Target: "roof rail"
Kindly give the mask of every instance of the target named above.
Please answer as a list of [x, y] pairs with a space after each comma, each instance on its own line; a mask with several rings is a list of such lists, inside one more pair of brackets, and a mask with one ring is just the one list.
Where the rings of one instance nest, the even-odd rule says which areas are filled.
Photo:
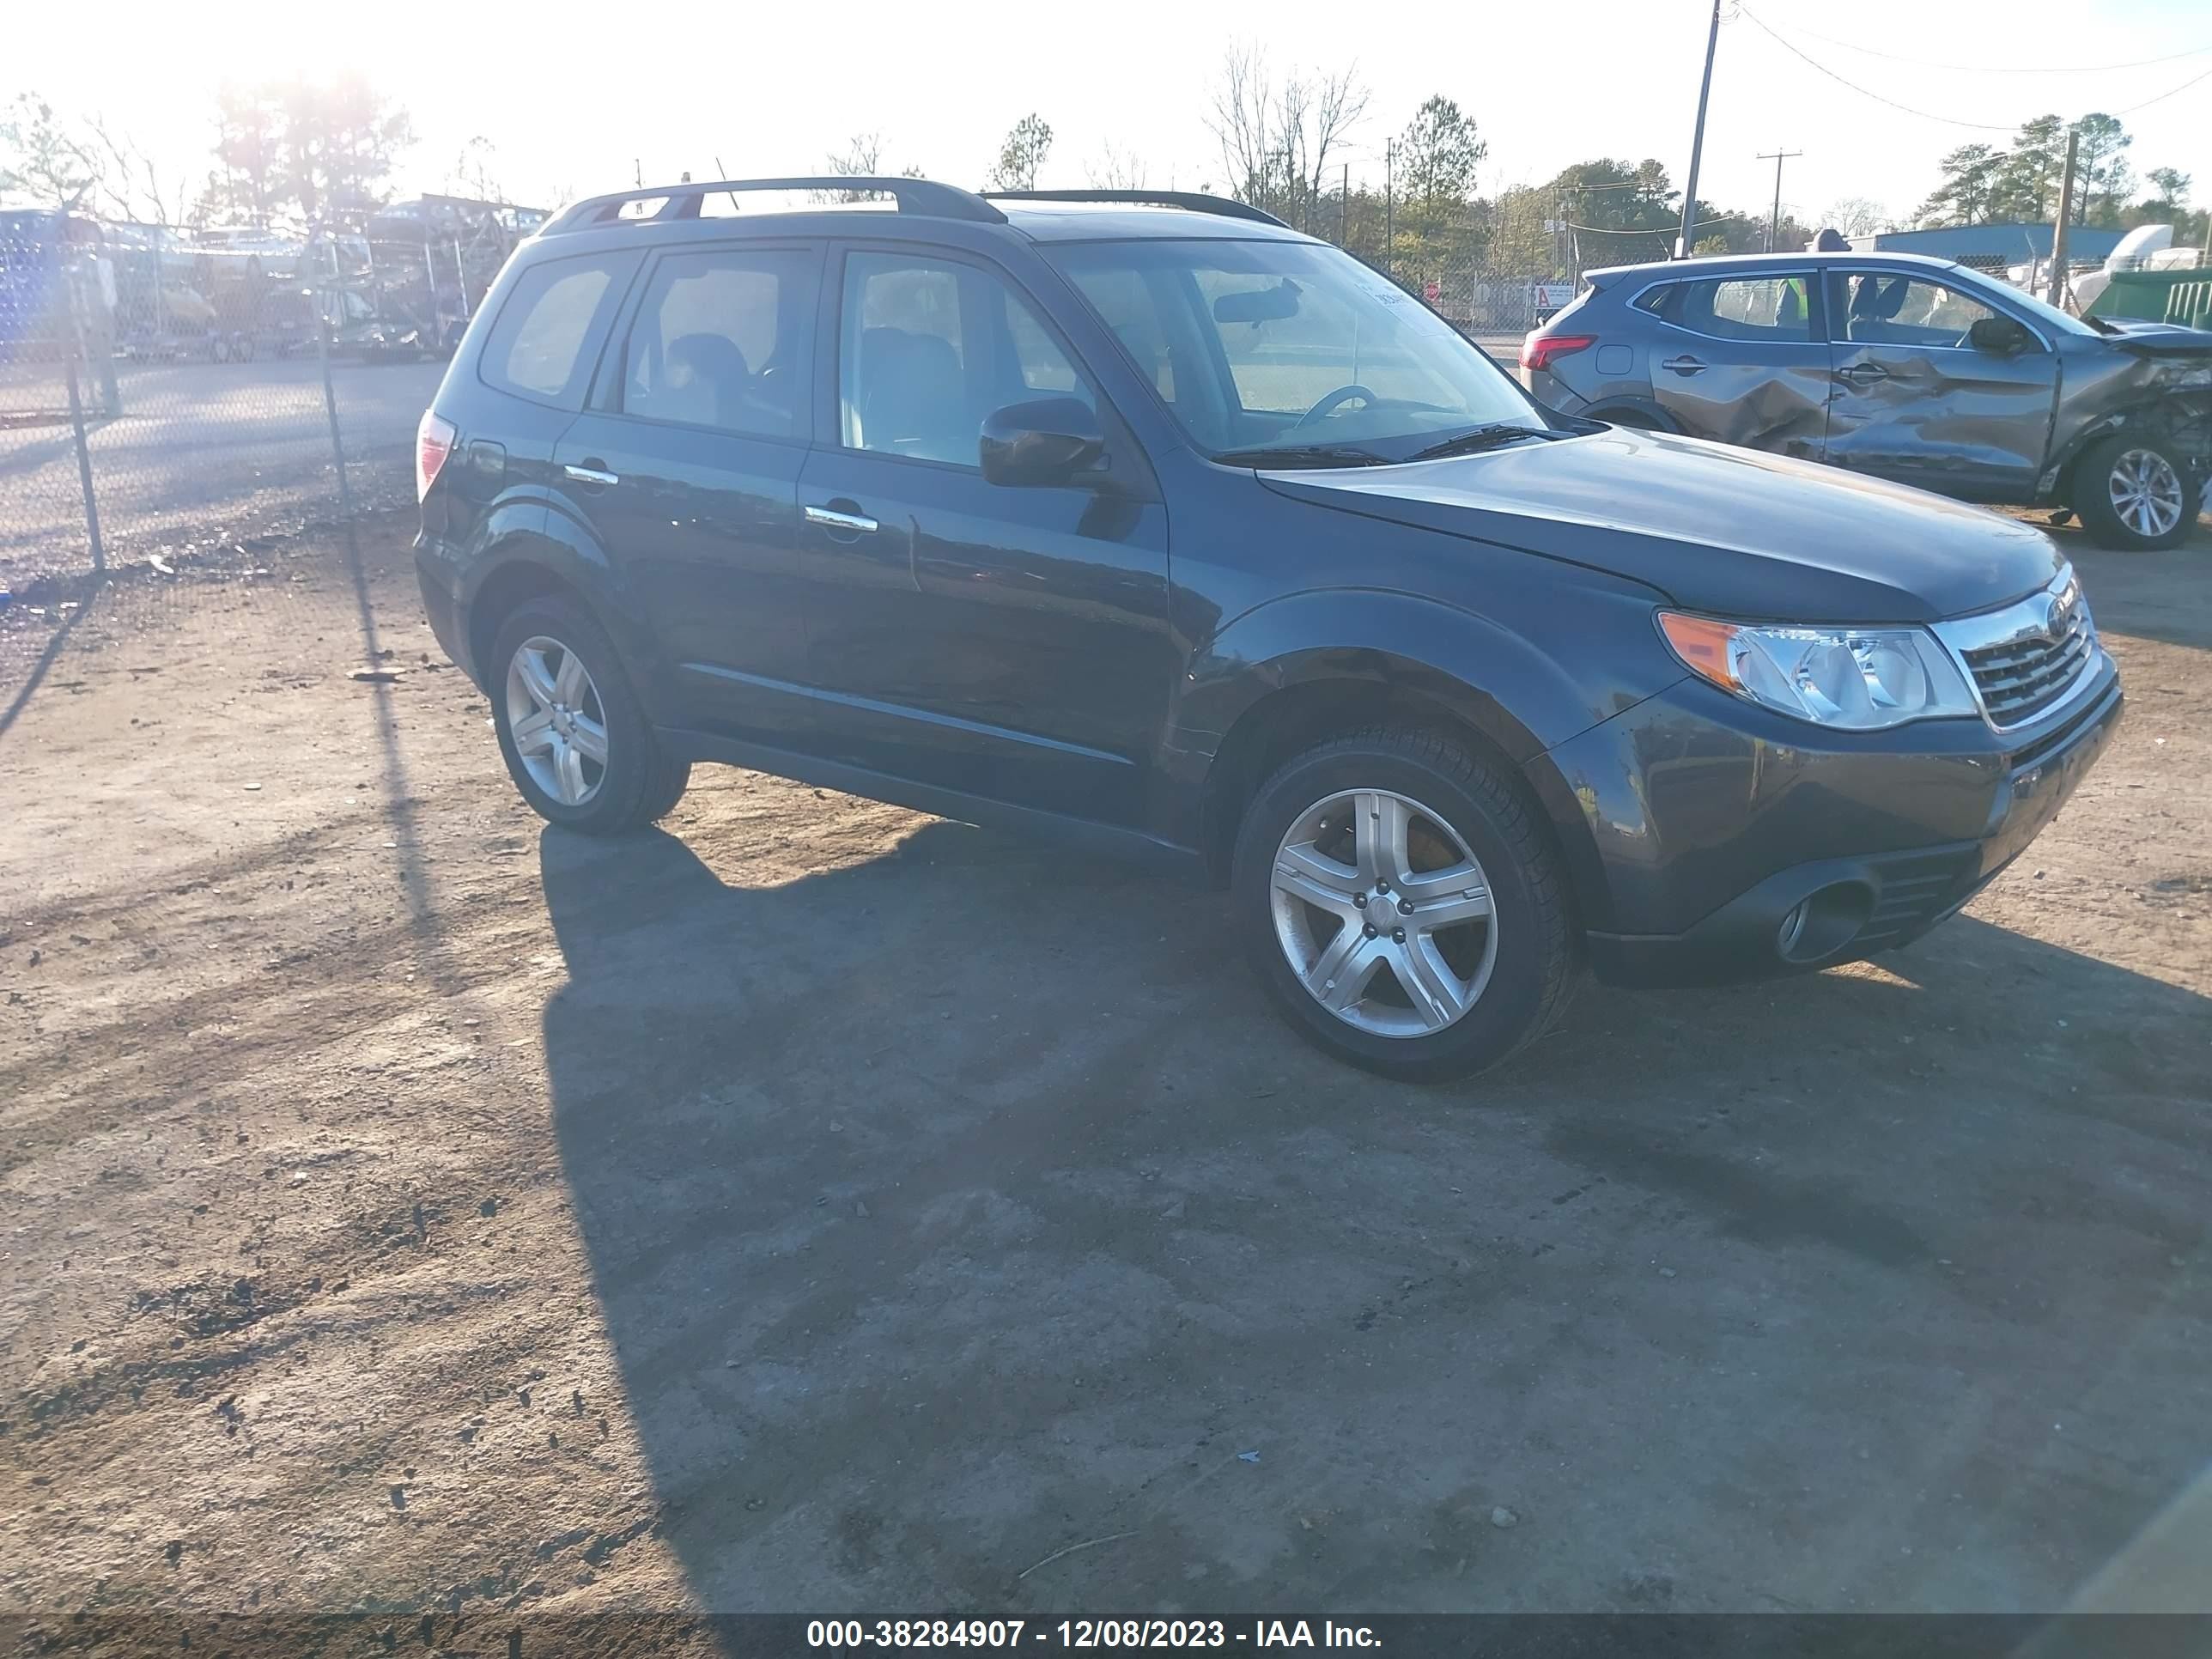
[[658, 211], [642, 217], [642, 222], [698, 219], [706, 197], [726, 192], [809, 190], [878, 192], [893, 198], [900, 212], [983, 222], [1004, 223], [1006, 216], [973, 192], [951, 185], [921, 179], [860, 175], [828, 175], [757, 179], [689, 180], [595, 196], [567, 207], [542, 228], [539, 235], [557, 234], [617, 222], [623, 204], [665, 198]]
[[1202, 193], [1170, 191], [1109, 189], [1070, 189], [985, 191], [982, 198], [989, 201], [1062, 202], [1167, 206], [1290, 228], [1286, 222], [1261, 209], [1239, 201]]

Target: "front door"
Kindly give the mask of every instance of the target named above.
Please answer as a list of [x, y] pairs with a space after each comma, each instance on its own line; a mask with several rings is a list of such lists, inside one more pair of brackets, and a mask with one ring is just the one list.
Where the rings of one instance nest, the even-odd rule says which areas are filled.
[[806, 672], [796, 489], [810, 429], [815, 307], [822, 252], [818, 245], [751, 243], [663, 252], [647, 273], [638, 301], [609, 349], [598, 394], [562, 438], [557, 451], [562, 490], [591, 520], [662, 654], [664, 681], [654, 701], [668, 722], [781, 745], [802, 745], [811, 702], [799, 685]]
[[1830, 274], [1829, 294], [1835, 388], [1829, 411], [1828, 458], [1833, 464], [1972, 500], [2032, 500], [2050, 437], [2058, 383], [2057, 357], [2031, 329], [2027, 346], [2010, 354], [1976, 349], [1967, 337], [1974, 321], [1999, 313], [1972, 294], [1909, 272], [1845, 270]]
[[[1142, 455], [1041, 313], [997, 268], [938, 249], [854, 246], [842, 252], [840, 315], [822, 334], [835, 361], [820, 375], [825, 404], [799, 487], [809, 581], [809, 659], [826, 754], [874, 771], [1090, 820], [1133, 823], [1179, 666], [1169, 631], [1166, 516]], [[1006, 487], [987, 483], [977, 465], [980, 423], [996, 407], [1055, 395], [1084, 398], [1098, 409], [1109, 441], [1108, 483], [1090, 487]]]
[[1649, 374], [1656, 399], [1686, 433], [1807, 459], [1820, 459], [1826, 428], [1831, 360], [1820, 329], [1818, 283], [1809, 265], [1806, 270], [1679, 281], [1654, 290], [1638, 302], [1668, 325], [1651, 336]]

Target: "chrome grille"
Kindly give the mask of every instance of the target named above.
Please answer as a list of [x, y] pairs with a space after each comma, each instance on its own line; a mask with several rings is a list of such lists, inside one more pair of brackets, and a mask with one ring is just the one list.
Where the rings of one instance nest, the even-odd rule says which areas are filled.
[[2002, 729], [2021, 725], [2062, 702], [2094, 669], [2098, 647], [2094, 622], [2069, 567], [2043, 592], [2003, 611], [1937, 624], [1936, 631], [1954, 651], [1967, 671], [1990, 721]]

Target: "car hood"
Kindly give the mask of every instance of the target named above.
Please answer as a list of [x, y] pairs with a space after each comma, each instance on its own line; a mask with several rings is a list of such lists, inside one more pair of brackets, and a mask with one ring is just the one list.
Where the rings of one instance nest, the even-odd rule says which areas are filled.
[[2063, 562], [2055, 545], [2039, 528], [1923, 492], [1814, 464], [1671, 434], [1612, 428], [1587, 436], [1516, 445], [1462, 458], [1344, 471], [1261, 473], [1266, 488], [1322, 506], [1519, 549], [1639, 580], [1689, 610], [1759, 620], [1921, 623], [2004, 605], [2048, 584]]
[[2162, 323], [2136, 322], [2118, 319], [2105, 319], [2121, 331], [2105, 337], [2108, 343], [2118, 349], [2143, 356], [2212, 358], [2212, 331]]

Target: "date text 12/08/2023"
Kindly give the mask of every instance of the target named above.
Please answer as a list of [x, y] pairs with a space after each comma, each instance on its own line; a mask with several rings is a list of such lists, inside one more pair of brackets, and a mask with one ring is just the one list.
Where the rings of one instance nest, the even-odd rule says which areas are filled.
[[805, 1632], [809, 1648], [1018, 1648], [1026, 1641], [1067, 1649], [1224, 1648], [1235, 1645], [1260, 1648], [1378, 1648], [1381, 1642], [1371, 1626], [1304, 1620], [1256, 1620], [1234, 1626], [1221, 1620], [1078, 1619], [1047, 1623], [1020, 1620], [809, 1620]]

